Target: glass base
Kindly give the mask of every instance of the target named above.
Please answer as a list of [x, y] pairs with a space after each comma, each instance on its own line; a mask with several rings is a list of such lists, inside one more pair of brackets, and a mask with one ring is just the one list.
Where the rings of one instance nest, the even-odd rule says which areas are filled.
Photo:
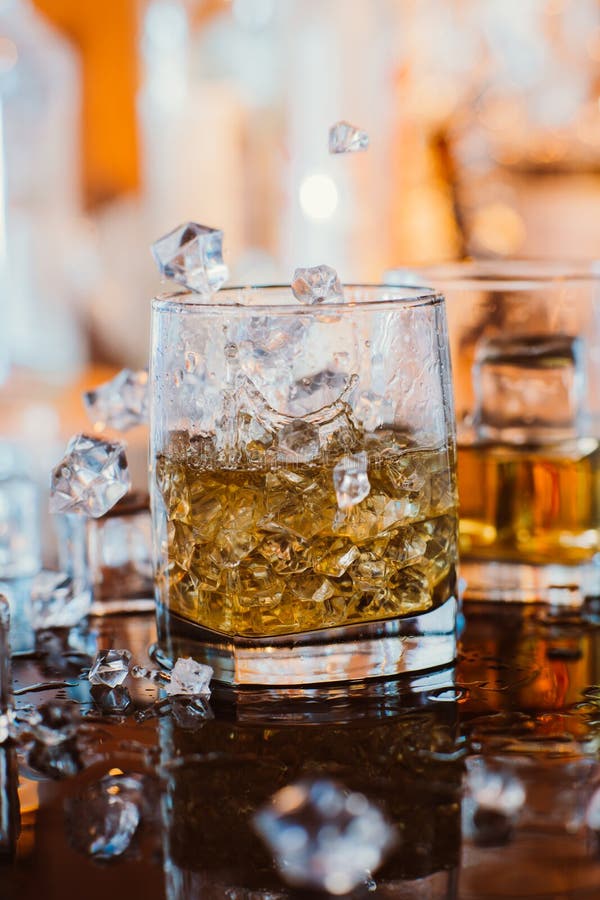
[[534, 565], [519, 563], [461, 559], [460, 574], [465, 583], [464, 600], [525, 603], [546, 603], [556, 606], [578, 608], [588, 599], [600, 596], [600, 557], [598, 562], [579, 566], [551, 565]]
[[270, 638], [245, 639], [216, 633], [179, 617], [159, 606], [157, 615], [158, 643], [156, 658], [168, 665], [169, 661], [179, 656], [192, 656], [199, 661], [212, 666], [217, 681], [236, 686], [303, 686], [341, 682], [358, 682], [374, 678], [383, 678], [445, 666], [454, 660], [456, 653], [456, 623], [457, 601], [453, 596], [437, 608], [418, 615]]

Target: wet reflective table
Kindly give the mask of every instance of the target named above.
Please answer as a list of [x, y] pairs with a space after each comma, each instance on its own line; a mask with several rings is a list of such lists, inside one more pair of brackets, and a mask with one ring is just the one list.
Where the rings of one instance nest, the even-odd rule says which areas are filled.
[[154, 639], [154, 622], [150, 614], [91, 619], [90, 628], [39, 633], [34, 652], [18, 651], [13, 660], [15, 700], [21, 722], [53, 698], [68, 700], [69, 717], [0, 750], [0, 899], [5, 900], [101, 900], [142, 896], [144, 900], [214, 898], [258, 900], [301, 895], [282, 882], [272, 859], [249, 824], [253, 813], [275, 790], [302, 777], [329, 777], [368, 796], [395, 826], [398, 840], [382, 866], [354, 895], [407, 898], [594, 898], [600, 896], [600, 805], [592, 799], [600, 777], [600, 629], [594, 608], [556, 616], [539, 609], [483, 605], [466, 607], [458, 666], [416, 678], [299, 697], [213, 691], [209, 711], [167, 701], [151, 682], [128, 679], [125, 690], [91, 687], [84, 673], [98, 648], [128, 647], [136, 662], [148, 665], [147, 650]]

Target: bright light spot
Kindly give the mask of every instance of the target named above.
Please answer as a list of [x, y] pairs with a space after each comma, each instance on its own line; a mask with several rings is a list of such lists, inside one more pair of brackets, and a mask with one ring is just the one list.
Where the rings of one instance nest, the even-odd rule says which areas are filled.
[[315, 174], [306, 177], [300, 185], [299, 196], [301, 208], [307, 217], [316, 220], [322, 220], [330, 218], [337, 208], [339, 199], [336, 185], [332, 178], [323, 174]]
[[122, 769], [118, 768], [111, 768], [108, 773], [109, 776], [119, 776], [124, 774]]

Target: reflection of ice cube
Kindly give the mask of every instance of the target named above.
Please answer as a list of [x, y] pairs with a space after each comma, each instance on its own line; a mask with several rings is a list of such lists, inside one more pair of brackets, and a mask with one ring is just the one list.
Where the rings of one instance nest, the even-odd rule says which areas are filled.
[[96, 517], [102, 516], [122, 498], [131, 486], [124, 445], [120, 443], [106, 441], [80, 433], [73, 437], [68, 444], [66, 454], [52, 472], [50, 499], [50, 512], [55, 513], [76, 513]]
[[348, 122], [342, 120], [334, 124], [329, 131], [329, 153], [334, 154], [363, 151], [367, 149], [369, 145], [369, 137], [366, 132]]
[[101, 430], [108, 426], [122, 432], [148, 421], [148, 370], [133, 371], [129, 369], [124, 369], [112, 379], [83, 394], [83, 398], [88, 416], [96, 429]]
[[335, 895], [346, 894], [365, 881], [369, 873], [377, 869], [394, 843], [395, 833], [380, 811], [361, 794], [348, 792], [340, 785], [325, 779], [296, 782], [278, 791], [254, 817], [254, 826], [274, 854], [281, 876], [291, 885], [323, 890]]
[[100, 859], [110, 859], [122, 855], [129, 846], [140, 821], [140, 811], [134, 799], [135, 793], [120, 789], [119, 783], [113, 778], [108, 777], [87, 788], [83, 796], [71, 798], [65, 802], [65, 809], [69, 838], [71, 843], [78, 851]]
[[467, 759], [464, 789], [464, 798], [462, 807], [463, 833], [477, 844], [483, 846], [499, 846], [508, 842], [511, 838], [514, 826], [525, 805], [526, 793], [521, 779], [502, 762], [481, 756]]
[[518, 443], [553, 441], [576, 436], [584, 394], [584, 382], [579, 339], [565, 335], [513, 335], [496, 337], [486, 341], [478, 349], [473, 370], [473, 381], [476, 400], [474, 415], [474, 422], [480, 437]]
[[223, 232], [191, 222], [180, 226], [155, 242], [152, 246], [152, 253], [161, 272], [165, 277], [172, 279], [193, 291], [205, 295], [219, 290], [228, 277], [228, 270], [223, 260], [222, 253]]

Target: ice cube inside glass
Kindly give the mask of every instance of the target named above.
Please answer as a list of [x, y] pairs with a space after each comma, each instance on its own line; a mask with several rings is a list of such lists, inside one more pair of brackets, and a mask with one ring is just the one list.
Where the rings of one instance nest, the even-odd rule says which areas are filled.
[[[443, 298], [428, 290], [345, 287], [344, 301], [317, 308], [298, 303], [290, 288], [260, 288], [221, 292], [209, 307], [177, 294], [154, 301], [151, 383], [152, 427], [152, 511], [157, 552], [157, 603], [160, 652], [167, 658], [189, 655], [214, 667], [216, 680], [237, 684], [291, 685], [356, 680], [422, 670], [451, 663], [455, 652], [457, 513], [453, 411]], [[192, 373], [184, 366], [191, 353], [197, 362]]]

